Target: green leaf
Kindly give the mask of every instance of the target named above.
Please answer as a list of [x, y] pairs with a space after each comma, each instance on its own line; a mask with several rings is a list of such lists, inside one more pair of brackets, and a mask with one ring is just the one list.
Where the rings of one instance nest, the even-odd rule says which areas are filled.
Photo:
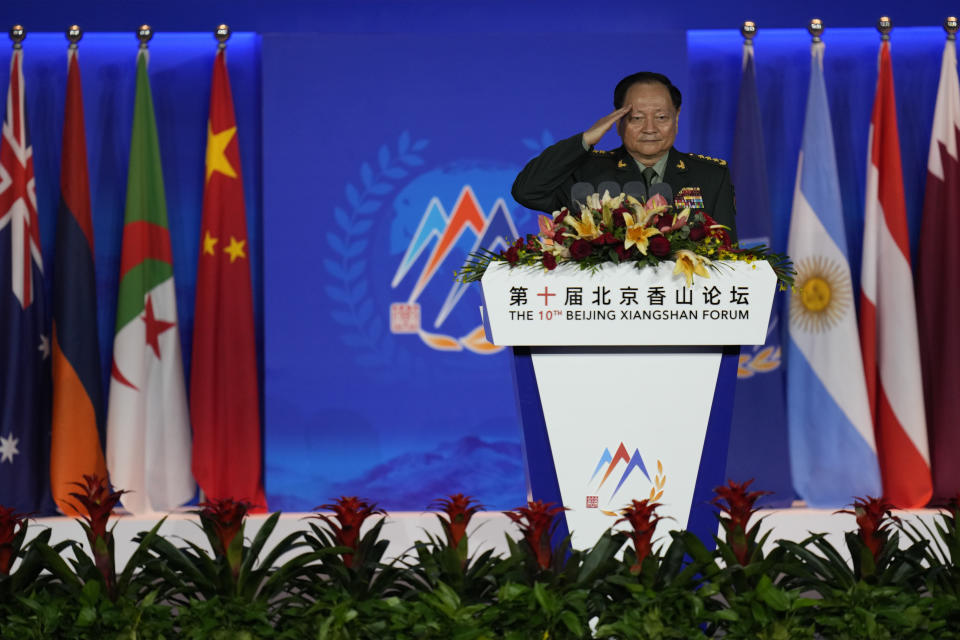
[[95, 607], [89, 605], [82, 607], [76, 621], [77, 626], [82, 627], [87, 627], [92, 625], [97, 619], [97, 612]]
[[581, 637], [584, 633], [580, 618], [576, 614], [569, 610], [564, 610], [560, 615], [560, 620], [567, 629], [576, 637]]
[[129, 586], [135, 571], [141, 567], [144, 560], [148, 554], [148, 551], [152, 542], [157, 536], [157, 532], [167, 519], [164, 517], [156, 523], [146, 535], [142, 536], [137, 546], [117, 580], [117, 589], [118, 593], [125, 593]]
[[787, 611], [790, 607], [790, 600], [787, 594], [773, 585], [768, 575], [763, 575], [757, 584], [756, 591], [761, 600], [768, 606], [774, 610], [782, 612]]
[[61, 580], [71, 593], [78, 594], [81, 590], [83, 586], [80, 580], [74, 572], [70, 569], [57, 552], [52, 549], [48, 544], [40, 542], [32, 545], [39, 553], [46, 568], [54, 575]]

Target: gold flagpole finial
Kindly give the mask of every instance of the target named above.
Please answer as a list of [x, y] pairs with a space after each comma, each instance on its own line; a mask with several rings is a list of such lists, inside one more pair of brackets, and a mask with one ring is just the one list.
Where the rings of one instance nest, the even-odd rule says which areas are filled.
[[231, 36], [232, 32], [228, 25], [224, 24], [219, 24], [214, 32], [215, 37], [219, 43], [218, 46], [219, 49], [224, 49], [228, 40]]
[[807, 26], [808, 31], [812, 37], [812, 41], [815, 43], [821, 42], [821, 37], [824, 28], [822, 20], [814, 17]]
[[26, 29], [21, 25], [17, 24], [10, 28], [9, 32], [9, 36], [13, 43], [13, 49], [22, 49], [22, 42], [26, 36]]
[[876, 27], [880, 33], [882, 41], [888, 41], [890, 38], [890, 32], [893, 27], [891, 19], [887, 16], [882, 16], [878, 19]]
[[755, 22], [747, 20], [743, 23], [740, 30], [741, 33], [744, 38], [744, 43], [746, 44], [751, 43], [757, 32], [757, 27]]
[[82, 40], [83, 32], [79, 25], [73, 24], [66, 31], [66, 37], [70, 43], [69, 48], [72, 49], [76, 49], [81, 38]]
[[944, 29], [947, 33], [947, 40], [956, 40], [956, 34], [960, 25], [956, 16], [950, 16], [945, 19], [943, 26]]
[[140, 42], [140, 48], [145, 49], [147, 48], [147, 43], [151, 40], [153, 36], [153, 32], [151, 27], [147, 24], [142, 24], [137, 30], [137, 37]]

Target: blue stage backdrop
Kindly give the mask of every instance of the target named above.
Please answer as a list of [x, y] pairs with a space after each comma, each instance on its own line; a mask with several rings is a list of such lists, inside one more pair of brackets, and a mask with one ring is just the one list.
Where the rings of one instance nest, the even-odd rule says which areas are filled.
[[[391, 510], [424, 509], [433, 499], [456, 490], [472, 494], [491, 508], [511, 508], [525, 500], [518, 422], [507, 353], [490, 351], [477, 337], [479, 296], [474, 288], [456, 289], [452, 274], [475, 245], [536, 229], [535, 216], [511, 201], [509, 186], [520, 167], [546, 144], [581, 131], [612, 109], [610, 91], [619, 78], [642, 67], [664, 71], [685, 91], [678, 147], [729, 159], [739, 86], [740, 36], [734, 31], [684, 33], [673, 19], [633, 28], [611, 13], [601, 19], [617, 25], [615, 33], [586, 33], [578, 12], [540, 24], [524, 9], [522, 19], [499, 30], [490, 15], [461, 32], [450, 28], [450, 11], [353, 33], [373, 15], [339, 2], [344, 21], [333, 24], [341, 33], [233, 35], [228, 55], [242, 153], [258, 328], [262, 328], [267, 492], [272, 509], [307, 510], [337, 494], [363, 494]], [[151, 43], [150, 67], [166, 186], [185, 363], [190, 357], [210, 74], [216, 44], [209, 33], [158, 33]], [[103, 378], [109, 380], [137, 47], [133, 33], [87, 33], [80, 46], [91, 178]], [[763, 30], [756, 40], [757, 77], [767, 150], [775, 247], [785, 248], [809, 68], [809, 37], [803, 30]], [[874, 90], [878, 36], [873, 29], [832, 29], [827, 21], [826, 73], [854, 273], [859, 271], [867, 133]], [[61, 33], [30, 33], [24, 45], [28, 113], [35, 155], [36, 185], [46, 272], [52, 273], [67, 45]], [[905, 184], [912, 242], [916, 242], [931, 118], [943, 41], [942, 29], [897, 27], [892, 34]], [[62, 4], [42, 20], [73, 21], [77, 4]], [[0, 85], [6, 93], [11, 50], [0, 46]], [[152, 16], [134, 17], [135, 3], [123, 3], [132, 25]], [[741, 3], [732, 23], [752, 16], [747, 3]], [[873, 22], [872, 8], [860, 7], [866, 25]], [[610, 149], [620, 143], [612, 134], [599, 146]], [[747, 455], [765, 464], [780, 464], [766, 456]]]
[[[482, 349], [477, 285], [457, 287], [452, 276], [473, 247], [537, 229], [535, 215], [513, 202], [509, 190], [520, 167], [547, 144], [581, 131], [612, 110], [612, 89], [619, 78], [636, 70], [637, 61], [621, 56], [611, 62], [606, 48], [582, 46], [574, 36], [470, 34], [265, 36], [263, 44], [264, 154], [264, 250], [266, 361], [266, 480], [271, 507], [300, 510], [315, 506], [318, 495], [363, 494], [390, 509], [421, 510], [450, 491], [469, 493], [491, 508], [511, 508], [525, 502], [520, 430], [507, 352]], [[683, 81], [685, 60], [674, 36], [647, 39], [651, 50], [664, 50], [663, 59], [643, 61]], [[620, 140], [612, 134], [605, 146], [617, 146]]]

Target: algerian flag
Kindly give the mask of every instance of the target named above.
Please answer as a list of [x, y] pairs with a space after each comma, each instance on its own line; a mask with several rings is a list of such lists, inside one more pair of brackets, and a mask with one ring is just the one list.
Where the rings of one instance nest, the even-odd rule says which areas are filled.
[[113, 487], [130, 491], [122, 500], [124, 507], [136, 514], [170, 510], [191, 499], [196, 489], [190, 470], [191, 433], [183, 373], [169, 233], [162, 173], [152, 98], [147, 72], [147, 51], [143, 47], [138, 54], [134, 118], [131, 145], [116, 325], [107, 424], [107, 465]]

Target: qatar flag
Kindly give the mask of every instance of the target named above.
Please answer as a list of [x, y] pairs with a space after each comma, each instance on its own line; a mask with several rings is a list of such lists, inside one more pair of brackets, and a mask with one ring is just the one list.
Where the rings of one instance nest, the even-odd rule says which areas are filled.
[[935, 501], [942, 502], [960, 493], [960, 466], [956, 462], [956, 452], [960, 450], [960, 396], [957, 392], [957, 380], [960, 375], [960, 333], [955, 330], [955, 319], [960, 311], [960, 301], [956, 294], [960, 289], [960, 271], [950, 262], [959, 239], [956, 222], [960, 209], [960, 100], [955, 42], [949, 38], [945, 45], [931, 137], [916, 278], [919, 338], [932, 466]]
[[912, 275], [897, 125], [894, 87], [889, 40], [881, 44], [877, 87], [873, 109], [868, 154], [864, 238], [862, 262], [860, 335], [870, 408], [874, 422], [878, 454], [885, 497], [898, 508], [922, 507], [931, 499], [932, 491]]

